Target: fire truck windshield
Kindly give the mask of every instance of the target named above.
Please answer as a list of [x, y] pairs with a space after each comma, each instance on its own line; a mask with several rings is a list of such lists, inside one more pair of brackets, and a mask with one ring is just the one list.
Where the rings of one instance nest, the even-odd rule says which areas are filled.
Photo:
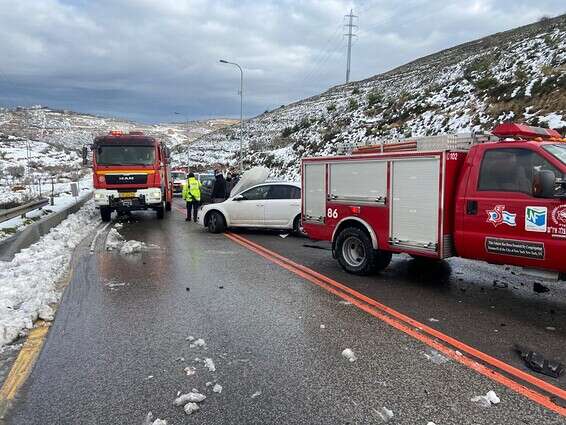
[[563, 164], [566, 164], [566, 144], [553, 144], [551, 145], [546, 145], [545, 144], [544, 149], [555, 157], [559, 159]]
[[133, 145], [123, 146], [99, 145], [96, 151], [96, 162], [100, 165], [152, 165], [155, 161], [155, 147], [151, 146], [137, 146]]

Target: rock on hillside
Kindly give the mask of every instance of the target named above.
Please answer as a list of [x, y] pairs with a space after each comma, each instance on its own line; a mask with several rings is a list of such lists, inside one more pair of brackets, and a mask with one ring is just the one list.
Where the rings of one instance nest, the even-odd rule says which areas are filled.
[[[557, 17], [460, 45], [419, 59], [385, 73], [361, 81], [335, 87], [322, 94], [275, 110], [245, 121], [244, 166], [263, 165], [271, 168], [275, 176], [294, 178], [298, 177], [300, 157], [335, 153], [341, 144], [369, 144], [377, 138], [397, 138], [476, 130], [490, 130], [498, 123], [511, 120], [566, 130], [566, 15]], [[203, 164], [222, 163], [236, 165], [240, 130], [235, 126], [202, 136], [189, 147], [191, 160]]]

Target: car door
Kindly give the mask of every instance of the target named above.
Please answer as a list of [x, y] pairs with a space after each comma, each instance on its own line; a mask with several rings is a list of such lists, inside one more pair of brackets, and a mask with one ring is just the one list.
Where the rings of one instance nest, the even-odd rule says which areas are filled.
[[264, 227], [264, 221], [265, 203], [270, 187], [269, 185], [260, 185], [249, 189], [237, 196], [226, 201], [226, 207], [230, 216], [231, 225], [235, 226]]
[[481, 166], [470, 177], [471, 182], [467, 192], [463, 223], [464, 235], [463, 256], [485, 260], [493, 263], [545, 268], [549, 264], [555, 262], [555, 257], [559, 255], [559, 241], [550, 234], [550, 216], [560, 203], [558, 199], [535, 198], [532, 194], [533, 175], [538, 170], [551, 170], [559, 177], [559, 172], [549, 161], [533, 150], [521, 147], [490, 147], [483, 152]]
[[289, 225], [300, 212], [300, 188], [292, 185], [282, 184], [275, 185], [272, 185], [268, 194], [265, 204], [265, 225], [273, 227], [283, 227]]

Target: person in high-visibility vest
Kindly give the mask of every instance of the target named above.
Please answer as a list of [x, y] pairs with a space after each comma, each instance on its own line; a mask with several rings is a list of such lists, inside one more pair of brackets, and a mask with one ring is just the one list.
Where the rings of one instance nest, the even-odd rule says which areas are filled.
[[202, 183], [194, 177], [194, 173], [189, 173], [187, 181], [183, 187], [182, 196], [186, 203], [187, 216], [185, 221], [191, 221], [191, 209], [192, 211], [193, 219], [196, 223], [197, 219], [197, 212], [200, 205], [201, 195], [201, 189]]

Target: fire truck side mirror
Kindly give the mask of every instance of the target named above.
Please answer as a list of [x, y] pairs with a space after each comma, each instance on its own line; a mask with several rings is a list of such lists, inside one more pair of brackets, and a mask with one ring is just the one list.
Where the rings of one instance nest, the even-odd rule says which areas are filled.
[[82, 162], [84, 166], [88, 165], [88, 150], [87, 146], [83, 146], [82, 149]]
[[555, 195], [556, 177], [553, 171], [547, 170], [540, 170], [536, 171], [533, 177], [533, 184], [532, 186], [533, 196], [539, 198], [553, 198]]

